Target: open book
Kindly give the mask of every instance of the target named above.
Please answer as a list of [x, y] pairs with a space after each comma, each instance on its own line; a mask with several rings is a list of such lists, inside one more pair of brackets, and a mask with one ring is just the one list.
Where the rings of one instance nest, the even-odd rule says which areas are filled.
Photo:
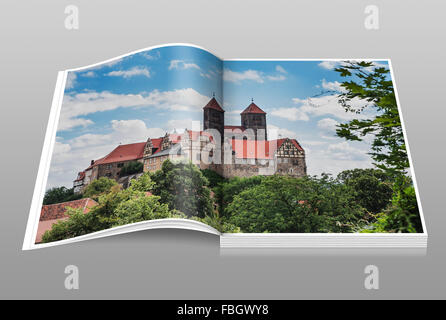
[[262, 59], [224, 60], [197, 46], [182, 44], [170, 44], [141, 50], [86, 67], [61, 71], [58, 76], [23, 246], [24, 250], [155, 228], [179, 228], [211, 233], [219, 236], [221, 248], [308, 248], [323, 247], [422, 248], [427, 246], [427, 236], [390, 62], [386, 59]]

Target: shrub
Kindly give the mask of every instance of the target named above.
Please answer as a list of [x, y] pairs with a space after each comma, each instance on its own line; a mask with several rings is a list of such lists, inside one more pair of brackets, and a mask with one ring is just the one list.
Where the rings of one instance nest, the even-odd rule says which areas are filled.
[[128, 175], [139, 173], [143, 172], [143, 163], [142, 163], [138, 161], [131, 161], [126, 163], [125, 163], [121, 169], [119, 176], [122, 177]]
[[106, 193], [110, 191], [112, 187], [117, 185], [117, 183], [115, 180], [107, 178], [108, 177], [102, 177], [96, 180], [95, 180], [88, 185], [87, 186], [84, 191], [83, 196], [85, 197], [89, 197], [94, 199], [97, 200], [100, 195]]
[[43, 202], [44, 205], [46, 205], [64, 202], [76, 200], [82, 198], [82, 194], [75, 194], [74, 192], [74, 188], [70, 188], [70, 189], [63, 186], [61, 187], [55, 187], [50, 189], [46, 191]]

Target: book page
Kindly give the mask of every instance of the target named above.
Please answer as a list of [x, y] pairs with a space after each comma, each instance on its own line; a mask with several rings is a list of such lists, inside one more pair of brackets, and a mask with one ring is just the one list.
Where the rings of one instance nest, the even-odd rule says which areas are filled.
[[423, 233], [424, 229], [419, 200], [401, 113], [388, 60], [224, 60], [223, 85], [227, 142], [232, 153], [227, 156], [221, 172], [224, 177], [222, 219], [236, 226], [242, 233], [263, 234], [375, 233]]
[[[88, 67], [67, 71], [61, 103], [56, 102], [54, 108], [58, 108], [58, 118], [48, 130], [56, 128], [55, 135], [49, 138], [53, 143], [53, 149], [48, 151], [48, 157], [41, 161], [49, 163], [49, 170], [43, 186], [38, 212], [34, 212], [34, 235], [36, 244], [56, 242], [148, 220], [171, 219], [177, 226], [177, 219], [192, 219], [199, 222], [213, 211], [209, 190], [203, 185], [206, 181], [199, 170], [187, 171], [194, 166], [187, 163], [198, 160], [192, 140], [199, 141], [203, 129], [202, 120], [203, 107], [211, 100], [222, 101], [222, 61], [212, 54], [198, 47], [183, 45], [168, 45], [140, 51]], [[177, 163], [174, 172], [169, 167], [161, 175], [163, 164], [171, 161]], [[184, 192], [186, 186], [191, 192]]]

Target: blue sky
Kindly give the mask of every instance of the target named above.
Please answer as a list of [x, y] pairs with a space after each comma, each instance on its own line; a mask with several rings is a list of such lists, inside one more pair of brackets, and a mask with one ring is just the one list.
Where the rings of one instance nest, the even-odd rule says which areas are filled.
[[[92, 159], [97, 159], [105, 155], [119, 144], [145, 141], [149, 137], [160, 137], [167, 131], [191, 128], [191, 120], [202, 120], [202, 108], [214, 94], [225, 110], [225, 124], [240, 125], [240, 111], [249, 105], [251, 99], [267, 113], [268, 129], [283, 137], [296, 138], [307, 152], [308, 174], [318, 174], [325, 172], [335, 174], [346, 169], [372, 167], [368, 152], [370, 139], [363, 142], [348, 142], [335, 136], [336, 124], [345, 122], [357, 116], [344, 111], [337, 101], [335, 91], [341, 91], [340, 83], [343, 79], [333, 70], [337, 63], [332, 61], [222, 61], [213, 55], [199, 48], [184, 46], [169, 46], [141, 52], [94, 67], [69, 73], [58, 128], [55, 146], [47, 188], [63, 185], [70, 187], [78, 171], [85, 169]], [[368, 107], [362, 117], [370, 116], [374, 111]], [[387, 65], [384, 61], [376, 65]], [[319, 96], [323, 92], [331, 91]]]

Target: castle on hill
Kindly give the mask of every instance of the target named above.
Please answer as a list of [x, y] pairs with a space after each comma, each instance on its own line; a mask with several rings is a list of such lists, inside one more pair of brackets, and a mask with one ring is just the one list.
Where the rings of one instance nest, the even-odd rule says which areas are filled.
[[257, 175], [271, 175], [275, 174], [301, 177], [306, 175], [306, 168], [305, 151], [296, 139], [283, 138], [268, 140], [267, 129], [266, 113], [252, 101], [250, 105], [241, 113], [241, 125], [225, 125], [225, 112], [214, 97], [203, 107], [203, 130], [194, 131], [185, 129], [183, 133], [166, 133], [163, 137], [149, 138], [144, 142], [120, 145], [104, 157], [96, 160], [92, 160], [89, 167], [79, 173], [73, 184], [75, 192], [80, 192], [91, 182], [101, 177], [106, 177], [114, 179], [124, 186], [128, 186], [130, 180], [142, 173], [121, 177], [120, 171], [126, 163], [137, 161], [143, 163], [143, 172], [154, 172], [161, 169], [162, 163], [168, 159], [173, 160], [187, 160], [194, 163], [202, 169], [210, 169], [227, 178], [236, 177], [247, 177]]

